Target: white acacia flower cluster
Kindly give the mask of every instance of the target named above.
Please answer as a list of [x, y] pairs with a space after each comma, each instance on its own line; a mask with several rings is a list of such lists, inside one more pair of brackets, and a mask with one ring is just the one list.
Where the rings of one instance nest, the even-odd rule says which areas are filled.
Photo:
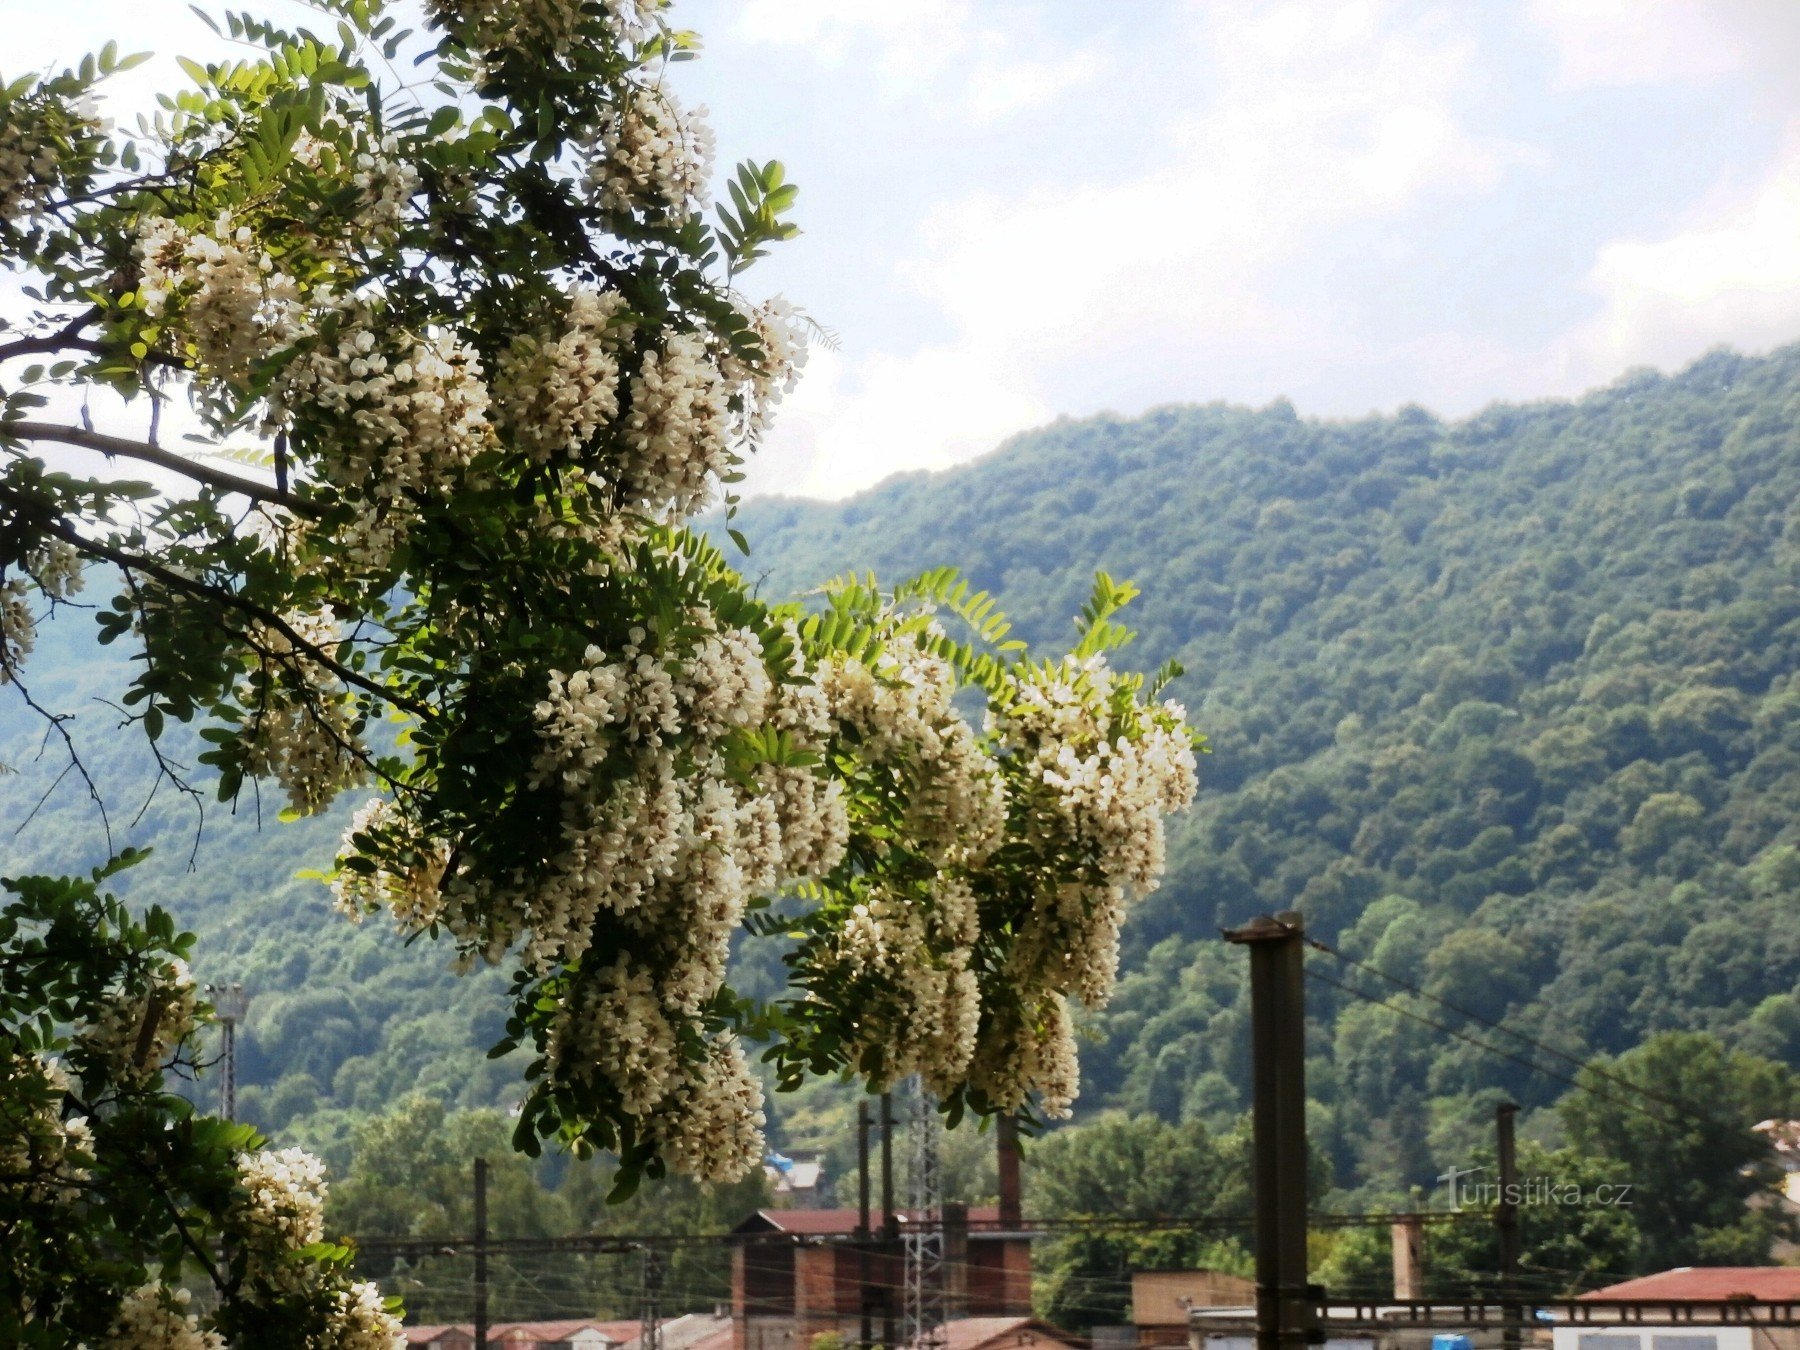
[[11, 682], [15, 672], [35, 646], [36, 624], [28, 599], [30, 588], [23, 577], [13, 577], [0, 584], [0, 685]]
[[33, 589], [53, 600], [66, 600], [82, 589], [84, 582], [81, 559], [74, 547], [60, 540], [46, 540], [27, 560], [21, 574], [12, 576], [0, 584], [0, 686], [10, 682], [16, 669], [30, 653], [35, 645], [36, 621], [28, 601]]
[[400, 926], [407, 932], [421, 932], [435, 922], [442, 908], [442, 881], [448, 862], [449, 849], [443, 842], [421, 840], [412, 828], [412, 820], [389, 799], [373, 798], [359, 808], [345, 834], [345, 852], [356, 835], [380, 832], [401, 835], [403, 842], [397, 854], [407, 860], [397, 866], [393, 849], [370, 855], [375, 870], [368, 872], [342, 866], [331, 883], [336, 907], [355, 922], [381, 907], [391, 910]]
[[229, 214], [220, 214], [211, 231], [190, 231], [168, 218], [155, 217], [141, 223], [137, 247], [140, 266], [139, 303], [151, 318], [173, 319], [178, 313], [193, 344], [201, 375], [226, 380], [241, 379], [258, 360], [296, 340], [305, 321], [294, 279], [276, 267], [248, 224], [234, 223]]
[[558, 331], [517, 335], [498, 363], [493, 393], [495, 423], [506, 446], [542, 464], [557, 454], [581, 452], [601, 429], [611, 424], [619, 412], [620, 350], [629, 344], [634, 326], [619, 317], [626, 307], [621, 293], [575, 290], [569, 297], [568, 312]]
[[74, 1185], [87, 1178], [93, 1147], [92, 1131], [85, 1116], [63, 1118], [70, 1081], [59, 1063], [34, 1055], [14, 1054], [0, 1064], [0, 1179], [19, 1194], [37, 1203], [76, 1196]]
[[[580, 0], [429, 0], [428, 11], [433, 20], [454, 32], [474, 52], [546, 50], [558, 56], [570, 48], [585, 17]], [[661, 0], [606, 0], [605, 11], [619, 41], [633, 44], [646, 34], [652, 15], [661, 7]]]
[[351, 181], [359, 193], [360, 214], [356, 223], [359, 233], [367, 240], [379, 246], [391, 245], [397, 237], [408, 203], [419, 187], [420, 177], [412, 165], [400, 158], [399, 140], [390, 134], [369, 148], [359, 151], [353, 160]]
[[759, 1165], [764, 1155], [762, 1128], [765, 1122], [761, 1085], [750, 1070], [737, 1037], [722, 1032], [709, 1039], [702, 1059], [689, 1070], [652, 1122], [652, 1132], [671, 1168], [701, 1179], [723, 1180], [740, 1178]]
[[601, 128], [597, 143], [592, 149], [587, 181], [602, 211], [622, 215], [641, 214], [654, 221], [682, 225], [707, 205], [715, 148], [715, 136], [705, 121], [706, 109], [684, 110], [674, 94], [658, 86], [638, 86]]
[[969, 1069], [968, 1081], [1002, 1110], [1017, 1110], [1036, 1092], [1043, 1113], [1052, 1118], [1067, 1117], [1079, 1092], [1079, 1061], [1072, 1016], [1065, 996], [1051, 991], [994, 1010]]
[[1043, 825], [1063, 832], [1089, 867], [1088, 875], [1042, 890], [1029, 927], [1020, 934], [1011, 960], [1024, 983], [1076, 994], [1089, 1006], [1102, 1006], [1110, 995], [1117, 963], [1117, 941], [1127, 900], [1156, 887], [1165, 859], [1164, 816], [1187, 807], [1197, 790], [1196, 760], [1181, 706], [1172, 703], [1136, 711], [1136, 726], [1125, 727], [1113, 707], [1117, 679], [1098, 657], [1035, 669], [994, 727], [1032, 789], [1050, 802], [1050, 818]]
[[817, 968], [837, 983], [847, 1004], [858, 1010], [850, 1057], [858, 1062], [871, 1048], [882, 1052], [882, 1087], [917, 1072], [933, 1094], [946, 1095], [964, 1080], [975, 1051], [981, 1011], [980, 987], [970, 965], [972, 947], [979, 933], [976, 901], [967, 881], [941, 872], [928, 897], [883, 887], [856, 904], [832, 936]]
[[44, 132], [41, 119], [32, 109], [18, 101], [0, 104], [0, 227], [28, 218], [44, 206], [57, 179], [58, 161], [54, 143]]
[[1002, 995], [991, 1001], [987, 1026], [970, 1068], [969, 1081], [1002, 1107], [1016, 1107], [1035, 1090], [1048, 1114], [1065, 1114], [1078, 1088], [1078, 1060], [1067, 998], [1078, 997], [1088, 1007], [1102, 1007], [1111, 996], [1118, 963], [1118, 938], [1128, 900], [1156, 887], [1164, 865], [1164, 816], [1189, 805], [1197, 788], [1194, 750], [1179, 704], [1140, 708], [1099, 656], [1030, 668], [990, 727], [1016, 788], [1034, 804], [1030, 827], [1045, 853], [1073, 860], [1073, 870], [1040, 879], [1029, 911], [1015, 929]]
[[185, 962], [173, 957], [150, 975], [140, 988], [122, 992], [79, 1032], [78, 1041], [82, 1050], [99, 1064], [114, 1081], [133, 1090], [155, 1085], [164, 1067], [194, 1027], [197, 998], [196, 984]]
[[762, 348], [761, 358], [753, 362], [730, 353], [721, 365], [726, 382], [743, 390], [743, 406], [737, 430], [742, 437], [753, 441], [759, 439], [771, 423], [776, 405], [795, 388], [808, 355], [808, 347], [800, 315], [784, 297], [774, 296], [746, 312], [746, 317]]
[[218, 1332], [201, 1329], [197, 1315], [187, 1312], [190, 1296], [187, 1290], [172, 1288], [158, 1282], [150, 1282], [128, 1293], [122, 1301], [112, 1327], [101, 1345], [101, 1350], [226, 1350], [226, 1342]]
[[365, 751], [351, 726], [352, 702], [313, 653], [335, 651], [340, 635], [330, 614], [295, 614], [286, 615], [285, 623], [301, 641], [299, 645], [283, 630], [260, 621], [252, 624], [252, 643], [266, 660], [261, 682], [240, 692], [240, 702], [247, 710], [242, 739], [249, 775], [274, 778], [282, 785], [294, 810], [311, 815], [326, 808], [341, 791], [367, 780]]
[[291, 1252], [324, 1239], [324, 1209], [327, 1190], [324, 1163], [298, 1147], [239, 1154], [237, 1162], [238, 1180], [242, 1192], [238, 1217], [245, 1234], [258, 1245]]
[[449, 331], [411, 334], [384, 322], [379, 311], [350, 299], [328, 298], [325, 303], [336, 337], [305, 344], [271, 387], [269, 426], [279, 425], [300, 409], [315, 426], [322, 415], [333, 425], [318, 448], [318, 465], [325, 479], [360, 506], [362, 514], [352, 538], [340, 541], [353, 566], [381, 569], [411, 524], [413, 496], [446, 496], [459, 485], [472, 458], [495, 442], [489, 418], [489, 394], [478, 355]]
[[628, 503], [654, 509], [665, 506], [685, 518], [704, 505], [715, 474], [725, 471], [733, 463], [729, 392], [720, 370], [701, 335], [684, 333], [671, 336], [660, 350], [647, 351], [630, 387], [630, 407], [622, 427], [626, 458], [616, 474], [622, 496]]
[[549, 1044], [549, 1058], [553, 1071], [564, 1077], [602, 1076], [617, 1092], [622, 1109], [633, 1116], [646, 1117], [665, 1097], [676, 1076], [679, 1054], [676, 1026], [665, 1008], [650, 970], [626, 955], [581, 983]]
[[909, 842], [934, 863], [967, 867], [980, 864], [1002, 840], [1006, 824], [1007, 798], [1003, 777], [969, 725], [953, 708], [958, 679], [950, 663], [902, 637], [889, 643], [871, 668], [858, 660], [836, 660], [824, 665], [820, 678], [834, 715], [856, 730], [868, 760], [889, 766], [907, 784]]
[[356, 1282], [333, 1292], [327, 1317], [326, 1344], [333, 1350], [401, 1350], [406, 1344], [405, 1333], [400, 1322], [386, 1308], [378, 1286], [372, 1282]]
[[[563, 796], [563, 839], [550, 873], [498, 887], [457, 874], [445, 883], [441, 919], [457, 937], [493, 959], [520, 940], [525, 964], [540, 971], [588, 960], [550, 1035], [552, 1072], [564, 1080], [604, 1086], [661, 1146], [670, 1164], [712, 1179], [739, 1175], [759, 1157], [761, 1094], [732, 1040], [706, 1035], [700, 1014], [723, 984], [732, 939], [750, 897], [838, 864], [849, 826], [840, 787], [821, 781], [801, 764], [765, 764], [749, 781], [728, 772], [723, 743], [735, 733], [773, 723], [797, 752], [816, 753], [831, 728], [824, 695], [796, 665], [778, 685], [755, 632], [718, 626], [705, 612], [693, 612], [672, 644], [636, 627], [616, 655], [591, 647], [577, 670], [553, 673], [536, 713], [541, 739], [531, 782]], [[589, 950], [603, 923], [610, 923], [630, 954], [603, 961]], [[705, 1054], [687, 1049], [704, 1036]]]

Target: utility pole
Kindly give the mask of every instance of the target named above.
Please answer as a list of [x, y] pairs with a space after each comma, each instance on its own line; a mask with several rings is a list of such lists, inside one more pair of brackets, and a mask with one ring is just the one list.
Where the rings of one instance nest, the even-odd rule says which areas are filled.
[[474, 1350], [488, 1350], [488, 1225], [487, 1202], [488, 1165], [486, 1159], [477, 1157], [474, 1165]]
[[894, 1289], [894, 1248], [898, 1235], [898, 1216], [895, 1209], [892, 1139], [895, 1122], [893, 1114], [891, 1093], [883, 1092], [880, 1098], [881, 1120], [882, 1249], [882, 1272], [881, 1299], [883, 1319], [882, 1344], [885, 1350], [896, 1350], [897, 1343]]
[[1504, 1350], [1519, 1350], [1522, 1340], [1517, 1284], [1520, 1249], [1515, 1125], [1518, 1106], [1506, 1101], [1496, 1107], [1497, 1164], [1500, 1198], [1495, 1210], [1495, 1222], [1498, 1240], [1503, 1331]]
[[221, 1048], [220, 1115], [227, 1120], [235, 1120], [236, 1090], [236, 1028], [244, 1019], [247, 1013], [248, 997], [241, 983], [208, 983], [204, 990], [213, 1006], [215, 1018], [221, 1031]]
[[1254, 1217], [1257, 1321], [1256, 1350], [1297, 1350], [1317, 1340], [1314, 1288], [1307, 1282], [1307, 1146], [1305, 1125], [1303, 923], [1300, 913], [1287, 910], [1224, 933], [1225, 940], [1250, 948], [1253, 1082]]
[[905, 1270], [905, 1344], [915, 1350], [932, 1350], [943, 1345], [944, 1301], [944, 1230], [939, 1148], [939, 1115], [920, 1078], [913, 1079], [915, 1111], [911, 1129], [913, 1148], [910, 1182], [910, 1213], [904, 1240]]
[[872, 1350], [873, 1334], [872, 1322], [874, 1295], [870, 1283], [869, 1243], [872, 1237], [870, 1219], [871, 1199], [870, 1152], [871, 1117], [867, 1098], [858, 1101], [857, 1118], [858, 1142], [858, 1223], [856, 1235], [858, 1240], [859, 1311], [860, 1315], [859, 1350]]
[[663, 1255], [660, 1249], [652, 1243], [646, 1243], [642, 1249], [642, 1269], [639, 1350], [661, 1350], [660, 1322], [661, 1318], [661, 1299], [664, 1270]]

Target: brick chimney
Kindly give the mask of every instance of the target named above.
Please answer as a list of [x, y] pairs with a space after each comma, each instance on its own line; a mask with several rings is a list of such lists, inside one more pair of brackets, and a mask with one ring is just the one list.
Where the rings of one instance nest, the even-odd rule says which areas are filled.
[[1009, 1113], [997, 1117], [997, 1153], [999, 1196], [999, 1221], [1002, 1228], [1009, 1231], [1018, 1229], [1022, 1223], [1020, 1160], [1016, 1118]]

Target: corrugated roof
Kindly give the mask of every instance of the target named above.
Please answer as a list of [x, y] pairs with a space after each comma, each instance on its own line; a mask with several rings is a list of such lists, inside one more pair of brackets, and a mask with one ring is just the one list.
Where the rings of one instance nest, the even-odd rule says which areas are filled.
[[1633, 1298], [1649, 1300], [1713, 1300], [1744, 1299], [1756, 1301], [1800, 1301], [1800, 1267], [1682, 1267], [1619, 1283], [1582, 1296], [1586, 1298]]

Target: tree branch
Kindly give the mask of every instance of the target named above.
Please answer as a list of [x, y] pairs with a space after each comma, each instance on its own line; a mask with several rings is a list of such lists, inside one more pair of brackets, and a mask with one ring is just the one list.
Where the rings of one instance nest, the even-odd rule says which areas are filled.
[[51, 353], [73, 347], [85, 350], [90, 345], [78, 337], [79, 333], [103, 313], [98, 306], [93, 306], [73, 318], [58, 332], [20, 339], [0, 345], [0, 360], [8, 360], [27, 355]]
[[280, 506], [302, 516], [316, 517], [321, 513], [315, 505], [279, 488], [266, 485], [194, 461], [183, 455], [146, 443], [63, 425], [25, 421], [0, 424], [0, 434], [26, 441], [43, 441], [60, 443], [153, 464], [216, 488]]
[[139, 571], [176, 590], [213, 601], [262, 622], [284, 636], [298, 650], [349, 685], [355, 686], [390, 704], [422, 718], [430, 718], [435, 712], [430, 706], [407, 697], [324, 654], [317, 645], [302, 637], [281, 615], [231, 591], [185, 576], [147, 557], [133, 554], [87, 537], [63, 523], [51, 523], [44, 526], [46, 532], [68, 544], [85, 556], [108, 561], [122, 568]]

